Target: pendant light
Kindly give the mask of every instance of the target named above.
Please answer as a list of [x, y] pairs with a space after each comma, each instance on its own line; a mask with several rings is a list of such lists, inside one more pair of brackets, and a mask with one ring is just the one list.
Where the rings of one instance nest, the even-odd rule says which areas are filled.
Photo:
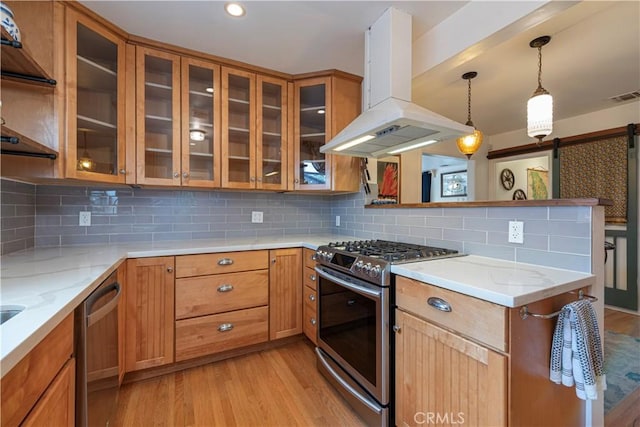
[[87, 141], [86, 136], [87, 132], [83, 130], [83, 143], [84, 147], [82, 156], [78, 160], [77, 165], [77, 169], [80, 170], [91, 171], [94, 167], [94, 162], [91, 158], [87, 150]]
[[476, 129], [471, 119], [471, 80], [477, 76], [477, 72], [471, 71], [462, 75], [462, 78], [468, 81], [468, 119], [466, 123], [467, 126], [474, 127], [474, 133], [466, 135], [457, 139], [457, 145], [460, 152], [466, 155], [468, 159], [476, 152], [482, 143], [483, 139], [483, 133]]
[[545, 137], [551, 133], [553, 129], [553, 99], [549, 92], [543, 88], [541, 83], [542, 61], [541, 48], [550, 41], [551, 36], [542, 36], [535, 39], [530, 42], [530, 47], [538, 49], [538, 86], [529, 100], [527, 104], [527, 130], [528, 136], [539, 139], [537, 143], [539, 145]]

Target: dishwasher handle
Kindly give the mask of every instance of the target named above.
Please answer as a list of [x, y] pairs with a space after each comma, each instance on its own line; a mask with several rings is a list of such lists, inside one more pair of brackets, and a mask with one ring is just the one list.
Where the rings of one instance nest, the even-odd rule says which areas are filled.
[[[86, 303], [87, 307], [87, 326], [91, 326], [104, 317], [116, 307], [121, 296], [121, 285], [117, 282], [115, 282], [97, 291], [88, 298]], [[98, 299], [116, 289], [116, 295], [108, 302], [94, 312], [91, 311], [93, 305]]]

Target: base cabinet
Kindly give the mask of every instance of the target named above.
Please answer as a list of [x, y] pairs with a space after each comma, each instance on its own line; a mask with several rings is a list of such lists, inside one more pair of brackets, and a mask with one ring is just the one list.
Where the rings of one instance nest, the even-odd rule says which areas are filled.
[[507, 384], [507, 357], [402, 311], [396, 310], [396, 324], [399, 328], [396, 338], [397, 351], [396, 368], [397, 381], [396, 388], [396, 425], [401, 426], [409, 426], [433, 423], [449, 425], [458, 424], [481, 426], [506, 426]]
[[174, 256], [132, 259], [127, 260], [127, 285], [125, 289], [126, 313], [125, 360], [127, 372], [168, 364], [174, 362]]
[[269, 256], [271, 261], [270, 274], [269, 306], [270, 310], [270, 329], [269, 338], [273, 340], [295, 335], [302, 333], [302, 284], [300, 280], [302, 268], [302, 251], [299, 247], [290, 249], [283, 249], [271, 250]]
[[[509, 308], [411, 279], [397, 276], [396, 287], [395, 355], [396, 359], [396, 426], [411, 426], [427, 424], [489, 426], [585, 426], [585, 402], [576, 397], [574, 388], [555, 384], [549, 380], [549, 360], [555, 319], [521, 318], [519, 313], [520, 307]], [[573, 293], [566, 293], [526, 305], [531, 313], [553, 313], [577, 298]], [[441, 311], [427, 304], [432, 297], [451, 307], [451, 311]]]
[[1, 390], [1, 412], [0, 423], [2, 427], [16, 426], [24, 423], [31, 425], [74, 426], [75, 417], [75, 366], [73, 356], [73, 314], [70, 314], [15, 366], [2, 377]]

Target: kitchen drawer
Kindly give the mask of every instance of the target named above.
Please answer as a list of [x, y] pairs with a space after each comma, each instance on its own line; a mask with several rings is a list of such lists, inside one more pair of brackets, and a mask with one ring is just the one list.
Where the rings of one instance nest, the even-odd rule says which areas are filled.
[[314, 268], [316, 263], [315, 258], [315, 250], [304, 248], [303, 250], [304, 266], [310, 268]]
[[313, 289], [313, 290], [317, 290], [317, 274], [315, 270], [313, 268], [305, 267], [303, 270], [303, 284]]
[[207, 254], [176, 256], [176, 278], [235, 272], [264, 269], [268, 269], [268, 250], [257, 251], [230, 252]]
[[267, 305], [269, 296], [269, 270], [264, 270], [221, 274], [176, 279], [176, 293], [175, 297], [176, 305], [176, 320], [204, 315], [215, 314], [241, 309]]
[[[438, 324], [482, 343], [503, 351], [508, 351], [507, 335], [508, 329], [507, 308], [502, 306], [404, 277], [397, 275], [396, 284], [396, 299], [398, 308]], [[428, 304], [429, 298], [433, 301], [441, 300], [450, 306], [451, 312], [442, 311]]]
[[[269, 314], [268, 307], [264, 306], [225, 313], [176, 321], [176, 361], [180, 361], [268, 341], [269, 337]], [[231, 329], [224, 331], [219, 330], [225, 326]]]
[[303, 294], [304, 301], [303, 310], [303, 333], [315, 344], [317, 344], [317, 296], [316, 291], [304, 285]]

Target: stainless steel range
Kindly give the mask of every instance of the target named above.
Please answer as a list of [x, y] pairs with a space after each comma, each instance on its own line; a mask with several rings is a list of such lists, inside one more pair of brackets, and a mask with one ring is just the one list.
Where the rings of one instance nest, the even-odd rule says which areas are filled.
[[393, 426], [393, 379], [392, 342], [389, 328], [393, 325], [393, 311], [391, 305], [394, 281], [390, 271], [393, 264], [413, 262], [461, 255], [456, 250], [381, 240], [364, 240], [360, 241], [336, 242], [320, 246], [316, 252], [318, 280], [318, 345], [316, 349], [319, 370], [337, 389], [369, 425]]

